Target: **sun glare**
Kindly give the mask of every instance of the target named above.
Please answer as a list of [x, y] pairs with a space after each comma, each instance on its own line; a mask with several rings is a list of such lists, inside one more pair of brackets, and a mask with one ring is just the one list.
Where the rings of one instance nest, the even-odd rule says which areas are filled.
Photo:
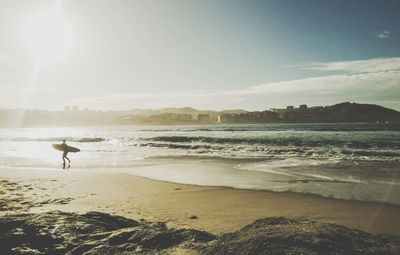
[[41, 12], [30, 17], [27, 22], [26, 29], [26, 38], [28, 46], [32, 54], [36, 61], [47, 62], [57, 60], [65, 56], [67, 50], [71, 47], [72, 39], [71, 27], [63, 16], [57, 12]]

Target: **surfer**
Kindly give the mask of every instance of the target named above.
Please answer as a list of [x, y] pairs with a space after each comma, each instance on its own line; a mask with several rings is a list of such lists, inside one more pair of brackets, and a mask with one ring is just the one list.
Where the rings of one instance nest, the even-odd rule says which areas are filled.
[[63, 152], [62, 158], [63, 160], [63, 169], [65, 169], [65, 163], [66, 165], [65, 159], [67, 159], [69, 164], [68, 167], [69, 169], [71, 160], [67, 157], [68, 151], [67, 149], [68, 145], [66, 144], [66, 140], [64, 139], [62, 144], [61, 145], [66, 149]]
[[67, 159], [69, 164], [68, 167], [69, 169], [71, 161], [67, 156], [69, 152], [75, 153], [80, 151], [80, 149], [75, 147], [70, 146], [66, 144], [66, 140], [64, 138], [63, 141], [61, 144], [52, 144], [52, 147], [57, 150], [63, 152], [62, 158], [63, 162], [63, 169], [65, 169], [66, 162], [65, 159]]

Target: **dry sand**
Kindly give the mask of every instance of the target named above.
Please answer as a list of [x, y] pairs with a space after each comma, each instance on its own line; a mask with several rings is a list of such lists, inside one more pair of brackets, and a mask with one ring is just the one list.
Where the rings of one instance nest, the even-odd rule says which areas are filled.
[[310, 219], [322, 222], [338, 224], [372, 233], [381, 233], [395, 235], [400, 235], [400, 222], [397, 218], [400, 214], [400, 206], [377, 203], [339, 200], [311, 195], [288, 193], [278, 193], [263, 191], [240, 190], [221, 187], [204, 187], [178, 184], [156, 181], [115, 171], [41, 169], [3, 168], [0, 171], [0, 215], [18, 212], [44, 212], [56, 210], [81, 213], [91, 211], [99, 211], [122, 216], [136, 220], [163, 221], [172, 227], [201, 229], [216, 234], [234, 231], [260, 218], [278, 216]]

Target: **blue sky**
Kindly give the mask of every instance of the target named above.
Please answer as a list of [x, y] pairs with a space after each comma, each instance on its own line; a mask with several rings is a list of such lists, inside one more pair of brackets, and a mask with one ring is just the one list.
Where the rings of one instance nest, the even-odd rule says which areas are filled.
[[[9, 92], [0, 96], [0, 107], [18, 107], [58, 109], [73, 104], [81, 107], [109, 109], [149, 108], [190, 106], [205, 109], [240, 108], [258, 110], [304, 103], [311, 105], [325, 105], [346, 101], [366, 103], [375, 103], [400, 110], [400, 1], [373, 0], [335, 1], [298, 0], [254, 1], [191, 0], [149, 1], [96, 0], [33, 1], [0, 1], [0, 88]], [[41, 48], [32, 54], [32, 38], [25, 40], [23, 35], [30, 16], [54, 10], [54, 5], [71, 28], [73, 39], [67, 50], [56, 45], [51, 53]], [[58, 50], [63, 52], [62, 57], [52, 59], [48, 57]], [[38, 54], [46, 55], [46, 61], [37, 61]], [[39, 26], [38, 31], [45, 33]]]

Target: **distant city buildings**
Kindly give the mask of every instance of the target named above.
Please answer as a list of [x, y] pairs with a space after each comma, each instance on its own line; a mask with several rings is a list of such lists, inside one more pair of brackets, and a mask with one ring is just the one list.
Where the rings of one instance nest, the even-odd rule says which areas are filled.
[[[306, 104], [302, 104], [297, 108], [294, 106], [290, 105], [285, 108], [271, 108], [270, 110], [249, 112], [243, 111], [220, 112], [220, 113], [211, 111], [202, 113], [200, 112], [196, 114], [195, 112], [191, 113], [162, 112], [157, 114], [157, 110], [133, 110], [126, 111], [124, 115], [120, 119], [122, 123], [145, 123], [154, 124], [158, 123], [173, 124], [204, 124], [227, 123], [265, 123], [276, 122], [280, 120], [288, 120], [290, 121], [298, 118], [298, 112], [305, 112], [310, 109], [318, 109], [314, 107], [308, 108]], [[81, 113], [86, 118], [90, 118], [95, 113], [103, 118], [110, 115], [109, 119], [113, 118], [110, 116], [116, 116], [121, 115], [116, 111], [112, 111], [107, 114], [103, 113], [100, 111], [91, 111], [86, 108], [82, 111], [79, 111], [79, 106], [76, 105], [72, 106], [64, 106], [64, 112], [75, 113], [73, 114]]]
[[166, 108], [158, 110], [149, 110], [134, 109], [123, 111], [105, 111], [85, 109], [79, 110], [78, 106], [65, 106], [63, 111], [13, 109], [0, 109], [0, 126], [5, 127], [10, 127], [59, 126], [103, 125], [178, 125], [201, 124], [246, 124], [269, 123], [301, 123], [306, 122], [310, 123], [315, 122], [325, 123], [332, 122], [376, 122], [383, 123], [388, 121], [392, 122], [400, 122], [400, 112], [379, 106], [375, 105], [348, 103], [337, 104], [332, 106], [317, 106], [309, 107], [305, 104], [299, 105], [299, 107], [289, 106], [285, 108], [271, 108], [270, 110], [260, 111], [229, 110], [223, 111], [204, 111], [191, 108]]
[[190, 122], [194, 120], [192, 115], [190, 114], [183, 114], [169, 113], [165, 113], [163, 114], [150, 116], [150, 119], [153, 121], [157, 121], [169, 123], [172, 122], [172, 123], [177, 122]]
[[73, 111], [75, 112], [79, 111], [79, 107], [75, 105], [73, 106], [65, 106], [64, 109], [65, 112], [69, 112]]
[[210, 121], [210, 115], [208, 114], [199, 114], [197, 117], [197, 121], [201, 123], [209, 123]]
[[289, 115], [291, 115], [287, 113], [299, 111], [305, 111], [309, 108], [308, 107], [306, 104], [302, 104], [298, 106], [300, 107], [298, 108], [293, 107], [295, 106], [288, 106], [285, 108], [280, 108], [282, 109], [276, 108], [271, 108], [270, 111], [277, 113], [278, 113], [280, 118], [284, 118]]
[[299, 106], [299, 110], [307, 110], [307, 105], [305, 104], [303, 104]]

